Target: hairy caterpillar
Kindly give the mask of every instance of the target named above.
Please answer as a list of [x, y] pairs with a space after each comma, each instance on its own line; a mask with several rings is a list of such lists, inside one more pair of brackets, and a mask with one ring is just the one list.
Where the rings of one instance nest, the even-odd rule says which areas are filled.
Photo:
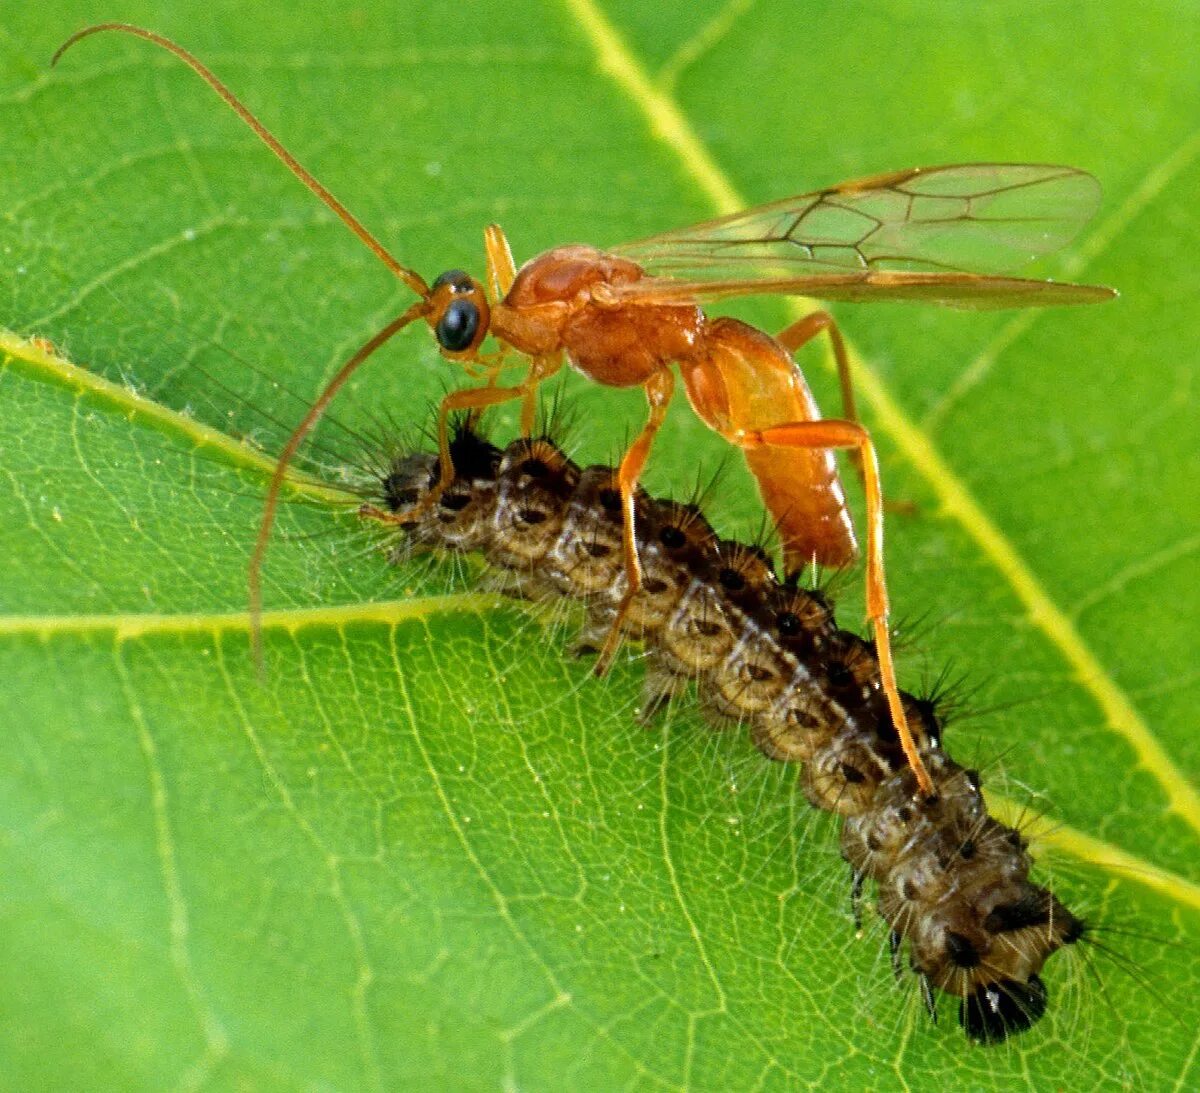
[[[942, 749], [940, 725], [932, 703], [903, 695], [936, 789], [930, 798], [919, 794], [888, 714], [872, 643], [838, 627], [824, 595], [778, 577], [760, 548], [719, 539], [697, 507], [639, 494], [636, 527], [646, 581], [623, 625], [648, 651], [642, 715], [650, 716], [694, 679], [703, 707], [716, 717], [745, 723], [757, 747], [771, 759], [802, 763], [801, 785], [810, 804], [843, 817], [840, 851], [852, 868], [851, 898], [858, 919], [865, 883], [873, 880], [898, 975], [905, 953], [930, 1015], [936, 1017], [937, 991], [959, 998], [959, 1020], [970, 1039], [996, 1043], [1034, 1024], [1045, 1012], [1048, 994], [1039, 974], [1049, 955], [1083, 937], [1086, 925], [1029, 876], [1032, 860], [1022, 834], [987, 813], [977, 772], [961, 767]], [[363, 505], [363, 516], [402, 531], [401, 551], [479, 552], [508, 577], [512, 593], [531, 599], [568, 598], [583, 602], [587, 616], [578, 649], [596, 650], [622, 597], [622, 514], [612, 466], [579, 467], [548, 437], [517, 440], [501, 451], [471, 423], [462, 423], [451, 444], [456, 477], [435, 508], [420, 505], [441, 473], [436, 454], [404, 452], [391, 459], [375, 482], [374, 504]]]

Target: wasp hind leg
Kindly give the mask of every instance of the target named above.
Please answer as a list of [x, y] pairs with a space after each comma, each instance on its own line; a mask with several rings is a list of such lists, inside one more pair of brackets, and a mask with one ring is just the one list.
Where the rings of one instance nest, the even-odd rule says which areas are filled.
[[[861, 425], [856, 403], [853, 378], [848, 351], [844, 338], [832, 315], [823, 309], [810, 313], [774, 336], [793, 356], [805, 345], [823, 332], [828, 334], [837, 370], [842, 402], [842, 419]], [[884, 498], [884, 506], [887, 511], [909, 516], [917, 514], [917, 505], [914, 501]], [[850, 449], [849, 455], [861, 483], [866, 487], [866, 477], [862, 454], [856, 449]]]
[[866, 568], [867, 612], [871, 621], [881, 680], [893, 722], [906, 758], [922, 795], [931, 796], [933, 787], [906, 716], [903, 700], [896, 680], [888, 618], [890, 610], [883, 563], [883, 502], [876, 451], [868, 431], [857, 422], [831, 419], [788, 423], [762, 429], [724, 433], [727, 440], [743, 449], [782, 448], [834, 449], [857, 451], [862, 467], [867, 509], [867, 537]]

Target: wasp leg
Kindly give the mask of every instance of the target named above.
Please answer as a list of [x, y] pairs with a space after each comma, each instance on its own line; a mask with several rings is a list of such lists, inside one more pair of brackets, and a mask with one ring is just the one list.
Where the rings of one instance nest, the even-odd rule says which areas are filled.
[[[832, 315], [824, 310], [818, 310], [797, 321], [774, 336], [793, 355], [802, 347], [823, 332], [828, 333], [837, 370], [842, 400], [842, 418], [855, 423], [861, 423], [857, 410], [849, 355], [843, 336]], [[917, 510], [915, 502], [885, 498], [884, 506], [889, 511], [913, 516]], [[849, 454], [859, 478], [865, 488], [865, 473], [861, 453], [852, 449]]]
[[751, 431], [731, 431], [724, 434], [729, 441], [745, 449], [778, 447], [783, 448], [850, 449], [859, 452], [863, 469], [867, 511], [867, 540], [866, 563], [867, 612], [872, 624], [882, 683], [892, 720], [908, 763], [913, 771], [922, 795], [931, 796], [933, 787], [906, 716], [895, 673], [888, 619], [890, 611], [883, 562], [883, 501], [876, 451], [868, 431], [856, 422], [831, 419], [788, 423]]
[[664, 420], [674, 388], [674, 376], [668, 369], [653, 374], [644, 386], [650, 409], [646, 423], [621, 460], [617, 478], [623, 514], [623, 546], [626, 586], [594, 670], [598, 676], [606, 674], [621, 640], [622, 624], [631, 604], [641, 587], [642, 571], [637, 551], [634, 496], [638, 482], [656, 435]]

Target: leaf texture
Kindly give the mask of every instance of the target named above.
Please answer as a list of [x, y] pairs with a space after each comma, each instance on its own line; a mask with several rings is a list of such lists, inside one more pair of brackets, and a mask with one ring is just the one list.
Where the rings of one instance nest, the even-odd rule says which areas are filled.
[[[447, 267], [482, 271], [481, 227], [500, 220], [520, 261], [560, 242], [617, 243], [840, 180], [920, 163], [1017, 160], [1077, 164], [1104, 184], [1098, 218], [1034, 274], [1116, 285], [1120, 301], [1090, 310], [958, 315], [913, 308], [843, 308], [889, 491], [920, 508], [889, 523], [888, 562], [909, 687], [962, 675], [976, 716], [952, 725], [947, 747], [1030, 820], [1043, 870], [1069, 905], [1097, 924], [1096, 945], [1050, 963], [1051, 1017], [1001, 1050], [968, 1047], [947, 1003], [931, 1028], [910, 985], [894, 987], [879, 925], [854, 938], [833, 824], [807, 809], [789, 767], [767, 765], [737, 732], [714, 733], [687, 703], [650, 732], [633, 724], [641, 670], [633, 659], [602, 684], [565, 655], [571, 621], [497, 601], [452, 566], [391, 568], [332, 492], [296, 487], [267, 564], [266, 682], [247, 655], [244, 573], [271, 453], [342, 358], [407, 302], [406, 294], [183, 68], [140, 42], [95, 38], [46, 70], [58, 41], [112, 9], [64, 0], [54, 13], [14, 10], [0, 30], [0, 325], [14, 332], [0, 340], [0, 874], [0, 1083], [12, 1088], [1188, 1088], [1195, 1084], [1199, 901], [1195, 636], [1200, 560], [1195, 338], [1200, 157], [1197, 24], [1180, 3], [1053, 4], [1036, 20], [1021, 5], [785, 4], [530, 3], [303, 5], [288, 15], [222, 3], [203, 19], [174, 2], [121, 10], [195, 50], [402, 259], [431, 278]], [[361, 373], [311, 447], [307, 468], [331, 484], [396, 431], [416, 439], [431, 401], [459, 379], [413, 328]], [[561, 399], [581, 460], [612, 459], [644, 413], [637, 396], [571, 381]], [[686, 494], [723, 451], [679, 405], [654, 454], [650, 486]], [[753, 535], [761, 516], [735, 467], [711, 491], [722, 531]], [[753, 301], [737, 312], [774, 330], [795, 314], [779, 301]], [[800, 358], [830, 408], [836, 387], [813, 349]], [[855, 625], [862, 598], [850, 578], [839, 586], [843, 625]]]

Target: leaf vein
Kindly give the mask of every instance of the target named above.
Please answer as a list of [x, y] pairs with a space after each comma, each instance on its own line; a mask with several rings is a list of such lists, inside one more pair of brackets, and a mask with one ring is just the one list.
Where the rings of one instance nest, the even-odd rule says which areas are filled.
[[[184, 437], [197, 447], [211, 449], [219, 453], [235, 466], [251, 469], [269, 477], [274, 467], [275, 461], [225, 433], [195, 420], [186, 414], [175, 411], [124, 386], [113, 382], [74, 364], [0, 327], [0, 368], [14, 366], [34, 376], [100, 399], [118, 411], [153, 423], [169, 432]], [[344, 503], [351, 497], [345, 491], [298, 476], [289, 476], [288, 487], [299, 494], [330, 503]]]
[[326, 870], [329, 882], [329, 894], [340, 914], [355, 956], [355, 978], [349, 993], [360, 1053], [366, 1078], [372, 1089], [383, 1089], [383, 1084], [367, 1004], [367, 996], [374, 977], [360, 920], [344, 890], [341, 877], [341, 859], [327, 844], [298, 805], [285, 780], [270, 759], [229, 671], [221, 640], [217, 636], [214, 641], [215, 661], [244, 734], [259, 764], [287, 813], [318, 854]]
[[168, 912], [168, 952], [199, 1024], [205, 1047], [202, 1057], [186, 1069], [180, 1080], [180, 1088], [199, 1089], [229, 1050], [228, 1037], [219, 1017], [207, 1000], [192, 963], [189, 945], [189, 919], [179, 868], [169, 812], [169, 798], [166, 780], [159, 758], [157, 746], [138, 698], [124, 658], [122, 643], [118, 640], [113, 648], [116, 672], [145, 763], [149, 787], [156, 848]]

